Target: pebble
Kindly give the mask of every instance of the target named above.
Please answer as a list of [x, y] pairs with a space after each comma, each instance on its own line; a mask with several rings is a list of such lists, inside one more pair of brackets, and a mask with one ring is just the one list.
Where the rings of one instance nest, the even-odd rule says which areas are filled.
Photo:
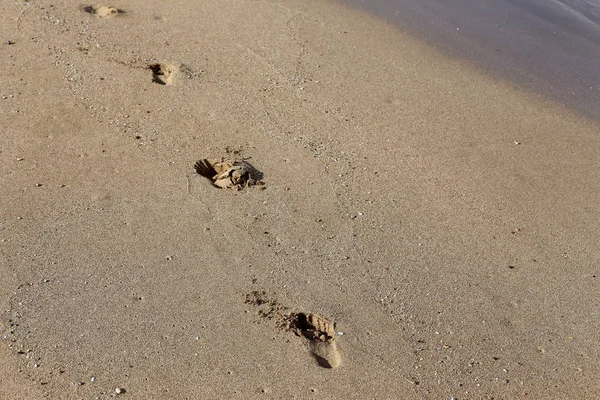
[[7, 40], [6, 43], [7, 45], [11, 45], [15, 44], [15, 42], [10, 40]]
[[126, 392], [127, 391], [123, 388], [121, 388], [117, 387], [116, 389], [115, 387], [115, 393], [120, 394], [122, 394]]
[[92, 376], [90, 379], [91, 382], [94, 382], [98, 379], [94, 376]]

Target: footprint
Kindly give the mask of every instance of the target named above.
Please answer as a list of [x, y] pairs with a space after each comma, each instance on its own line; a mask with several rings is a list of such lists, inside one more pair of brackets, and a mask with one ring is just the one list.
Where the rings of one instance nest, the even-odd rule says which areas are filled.
[[259, 171], [246, 161], [242, 160], [228, 161], [211, 161], [204, 159], [197, 162], [194, 166], [197, 173], [209, 179], [214, 186], [220, 188], [236, 188], [238, 191], [247, 186], [264, 185], [263, 179], [263, 173]]
[[150, 64], [147, 68], [151, 70], [153, 74], [153, 82], [157, 83], [161, 85], [167, 85], [171, 84], [173, 76], [179, 69], [178, 65], [157, 63], [155, 64]]
[[245, 303], [252, 304], [259, 307], [258, 315], [265, 319], [273, 320], [280, 329], [294, 332], [298, 336], [304, 337], [309, 341], [308, 346], [311, 353], [319, 365], [325, 368], [338, 368], [341, 364], [341, 353], [336, 342], [336, 334], [334, 324], [327, 319], [316, 314], [308, 313], [293, 313], [288, 311], [288, 308], [280, 304], [275, 300], [269, 298], [265, 292], [254, 291], [246, 295]]
[[120, 14], [125, 13], [125, 11], [114, 7], [94, 5], [83, 7], [83, 11], [91, 14], [96, 16], [100, 18], [111, 18]]
[[309, 340], [309, 348], [319, 365], [326, 368], [337, 368], [341, 363], [341, 355], [339, 350], [335, 341], [336, 336], [334, 324], [325, 318], [316, 314], [306, 313], [296, 313], [292, 315], [292, 321], [290, 327], [297, 335], [302, 336]]

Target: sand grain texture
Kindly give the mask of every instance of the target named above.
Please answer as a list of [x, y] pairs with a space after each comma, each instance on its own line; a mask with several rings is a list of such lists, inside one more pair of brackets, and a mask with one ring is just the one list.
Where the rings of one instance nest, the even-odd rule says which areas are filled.
[[[404, 399], [441, 398], [592, 398], [599, 389], [598, 308], [600, 156], [597, 124], [442, 56], [394, 28], [346, 7], [319, 1], [262, 1], [176, 2], [166, 8], [161, 0], [118, 1], [109, 5], [128, 12], [111, 18], [93, 18], [74, 1], [32, 1], [0, 4], [0, 31], [2, 60], [0, 172], [0, 323], [1, 395], [63, 399], [107, 398], [123, 387], [129, 399], [227, 398]], [[338, 369], [321, 368], [307, 355], [306, 340], [262, 322], [243, 300], [251, 291], [267, 291], [292, 310], [308, 310], [336, 321], [343, 361]], [[249, 159], [269, 178], [266, 190], [217, 190], [193, 169], [197, 159], [230, 151], [233, 159]], [[160, 67], [164, 62], [179, 66], [169, 81]]]

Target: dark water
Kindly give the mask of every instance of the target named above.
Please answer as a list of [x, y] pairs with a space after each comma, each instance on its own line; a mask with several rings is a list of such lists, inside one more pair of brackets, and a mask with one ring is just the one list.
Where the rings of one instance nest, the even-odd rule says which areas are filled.
[[600, 121], [600, 0], [369, 0], [342, 0], [388, 19], [446, 52], [467, 59], [473, 63], [529, 89], [545, 94]]

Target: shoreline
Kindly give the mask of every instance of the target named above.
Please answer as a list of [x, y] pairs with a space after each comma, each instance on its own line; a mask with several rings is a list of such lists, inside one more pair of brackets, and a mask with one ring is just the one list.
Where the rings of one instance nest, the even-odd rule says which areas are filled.
[[424, 2], [404, 2], [401, 9], [388, 0], [378, 0], [367, 4], [360, 0], [341, 0], [341, 2], [366, 11], [383, 19], [432, 46], [448, 56], [462, 59], [471, 65], [534, 94], [545, 96], [560, 104], [597, 121], [600, 117], [600, 76], [593, 67], [600, 62], [597, 49], [600, 44], [600, 29], [596, 22], [591, 20], [564, 5], [527, 3], [502, 2], [491, 4], [454, 4], [450, 6], [439, 4], [438, 0], [428, 0]]

